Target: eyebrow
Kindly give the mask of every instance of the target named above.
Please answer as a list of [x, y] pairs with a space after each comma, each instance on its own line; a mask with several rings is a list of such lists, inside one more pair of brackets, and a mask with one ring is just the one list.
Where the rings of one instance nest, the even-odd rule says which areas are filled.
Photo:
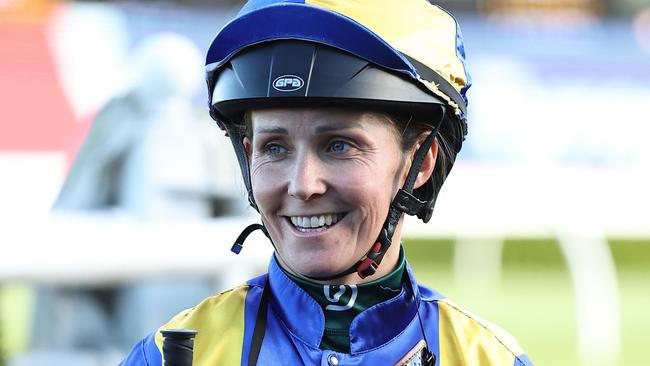
[[[315, 133], [319, 134], [344, 130], [355, 128], [365, 129], [361, 123], [355, 121], [353, 122], [333, 122], [330, 124], [323, 124], [315, 128]], [[271, 127], [263, 127], [255, 128], [254, 134], [276, 134], [289, 135], [288, 130], [282, 127], [275, 126]]]
[[254, 134], [281, 134], [288, 135], [288, 131], [284, 128], [280, 127], [261, 127], [259, 128], [255, 128], [254, 130]]
[[316, 127], [315, 132], [318, 133], [322, 133], [331, 132], [350, 129], [354, 128], [358, 128], [364, 130], [365, 130], [362, 124], [356, 121], [351, 122], [345, 121], [347, 122], [334, 122], [331, 124], [326, 124]]

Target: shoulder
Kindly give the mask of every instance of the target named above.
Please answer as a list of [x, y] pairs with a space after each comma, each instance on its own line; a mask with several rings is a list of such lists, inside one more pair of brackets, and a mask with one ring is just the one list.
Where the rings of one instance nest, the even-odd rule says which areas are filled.
[[441, 364], [513, 365], [518, 366], [532, 366], [532, 362], [528, 358], [516, 339], [509, 333], [498, 326], [475, 315], [448, 299], [441, 299], [437, 300], [439, 323], [439, 335]]
[[243, 310], [250, 287], [247, 283], [235, 287], [206, 298], [194, 307], [182, 311], [175, 316], [167, 323], [159, 329], [200, 327], [202, 323], [217, 320], [224, 314], [228, 314], [233, 315]]
[[[251, 311], [253, 305], [261, 292], [261, 288], [251, 281], [207, 298], [196, 306], [180, 313], [159, 329], [192, 329], [197, 330], [194, 346], [194, 364], [201, 365], [226, 364], [231, 365], [240, 364], [241, 352], [233, 352], [241, 349], [243, 343], [246, 324], [246, 313]], [[156, 343], [159, 349], [162, 350], [162, 335], [157, 331], [156, 338]]]
[[241, 349], [244, 334], [246, 309], [254, 305], [261, 292], [260, 281], [256, 279], [206, 298], [194, 307], [182, 311], [157, 330], [136, 344], [120, 366], [147, 365], [162, 365], [162, 336], [159, 330], [170, 329], [192, 329], [197, 331], [194, 346], [195, 361], [202, 361], [196, 364], [239, 364], [240, 353], [231, 351], [234, 349]]

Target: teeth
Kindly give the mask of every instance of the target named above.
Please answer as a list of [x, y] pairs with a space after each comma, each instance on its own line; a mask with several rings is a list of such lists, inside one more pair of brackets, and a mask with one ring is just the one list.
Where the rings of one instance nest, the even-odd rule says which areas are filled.
[[334, 224], [338, 222], [344, 215], [342, 212], [337, 214], [327, 214], [316, 216], [290, 216], [290, 220], [295, 227], [308, 229], [311, 228], [319, 228], [325, 226], [329, 226]]

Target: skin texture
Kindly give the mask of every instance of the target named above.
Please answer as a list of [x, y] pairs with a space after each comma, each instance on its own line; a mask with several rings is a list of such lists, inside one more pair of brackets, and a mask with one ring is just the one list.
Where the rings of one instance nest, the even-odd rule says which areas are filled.
[[[384, 222], [393, 196], [405, 181], [415, 149], [402, 153], [397, 129], [383, 114], [342, 109], [327, 108], [299, 109], [285, 109], [260, 110], [252, 112], [252, 139], [245, 138], [244, 142], [249, 158], [253, 191], [262, 219], [275, 245], [281, 265], [295, 274], [311, 276], [328, 276], [347, 269], [365, 255], [374, 243]], [[376, 274], [363, 280], [356, 273], [328, 282], [353, 284], [371, 281], [390, 272], [397, 264], [403, 217], [394, 233], [393, 242]], [[314, 216], [334, 213], [346, 213], [341, 221], [322, 231], [305, 233], [298, 230], [290, 221], [289, 216]], [[428, 154], [417, 178], [415, 187], [422, 185], [432, 173], [438, 148], [435, 142]]]

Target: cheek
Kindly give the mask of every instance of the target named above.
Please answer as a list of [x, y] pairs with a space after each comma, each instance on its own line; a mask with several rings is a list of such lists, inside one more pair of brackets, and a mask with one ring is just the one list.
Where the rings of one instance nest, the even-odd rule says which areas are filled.
[[269, 164], [260, 163], [253, 159], [251, 166], [251, 183], [253, 190], [253, 195], [259, 209], [263, 213], [278, 207], [281, 203], [282, 194], [280, 194], [284, 185], [284, 180], [282, 177], [287, 175], [278, 169]]
[[338, 180], [337, 186], [342, 194], [355, 206], [359, 208], [364, 220], [380, 221], [383, 223], [393, 196], [397, 188], [397, 169], [389, 164], [383, 164], [380, 163], [362, 167], [357, 167], [344, 172], [342, 171], [337, 174]]
[[400, 158], [390, 151], [381, 154], [384, 158], [375, 157], [370, 161], [368, 161], [363, 164], [355, 164], [347, 168], [345, 172], [341, 172], [337, 175], [349, 185], [354, 186], [362, 193], [376, 195], [375, 198], [379, 199], [389, 195], [392, 199], [392, 194], [396, 191], [400, 182], [400, 175], [402, 163]]
[[390, 158], [383, 159], [379, 164], [375, 166], [372, 172], [363, 180], [365, 184], [362, 189], [372, 202], [373, 214], [376, 220], [380, 220], [382, 225], [386, 217], [391, 202], [396, 192], [403, 185], [402, 172], [403, 168], [402, 164], [401, 155], [398, 151], [391, 151], [385, 155]]

